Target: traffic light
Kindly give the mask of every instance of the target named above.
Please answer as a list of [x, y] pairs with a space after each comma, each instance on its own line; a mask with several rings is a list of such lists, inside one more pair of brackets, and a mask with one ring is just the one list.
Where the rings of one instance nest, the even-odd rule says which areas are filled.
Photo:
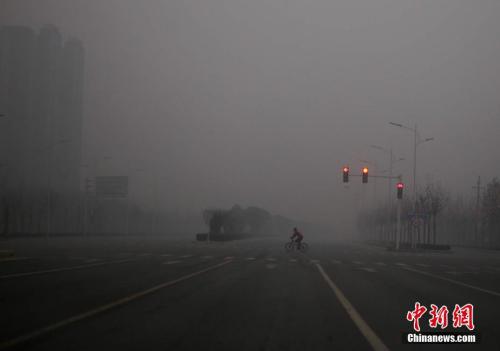
[[367, 183], [368, 181], [368, 168], [366, 167], [365, 166], [362, 170], [362, 183]]
[[89, 194], [92, 190], [92, 188], [93, 184], [92, 179], [91, 179], [87, 177], [86, 179], [85, 177], [85, 190], [86, 194]]
[[343, 168], [343, 182], [346, 183], [349, 181], [349, 166], [348, 168], [347, 166]]
[[400, 183], [397, 183], [397, 199], [402, 199], [403, 192], [404, 186], [404, 184], [402, 182], [398, 182]]

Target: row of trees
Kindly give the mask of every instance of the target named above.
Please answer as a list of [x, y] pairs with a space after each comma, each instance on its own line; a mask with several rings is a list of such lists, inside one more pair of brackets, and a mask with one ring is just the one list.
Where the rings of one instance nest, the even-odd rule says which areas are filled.
[[4, 190], [0, 195], [0, 236], [30, 235], [89, 234], [142, 233], [148, 234], [171, 233], [192, 233], [203, 229], [203, 222], [200, 218], [198, 213], [185, 211], [164, 211], [148, 209], [130, 200], [122, 199], [101, 199], [79, 193], [63, 194], [53, 190], [49, 195], [45, 189], [30, 189], [23, 192]]
[[306, 223], [299, 223], [283, 216], [273, 215], [267, 211], [261, 208], [253, 206], [244, 209], [238, 205], [234, 205], [231, 209], [227, 210], [215, 209], [207, 209], [203, 211], [203, 219], [208, 228], [211, 235], [228, 234], [239, 234], [274, 235], [272, 234], [286, 235], [290, 233], [292, 228], [297, 225], [304, 226]]
[[[406, 199], [402, 200], [402, 210], [400, 240], [403, 245], [410, 245], [411, 241], [421, 245], [428, 245], [445, 244], [497, 248], [500, 248], [500, 182], [495, 178], [489, 182], [483, 190], [480, 199], [473, 199], [465, 200], [459, 196], [453, 196], [438, 183], [430, 183], [418, 191], [416, 202]], [[358, 227], [363, 238], [368, 240], [394, 244], [396, 238], [396, 205], [389, 206], [385, 205], [360, 212], [358, 219]]]
[[203, 212], [203, 218], [206, 224], [208, 225], [210, 233], [214, 235], [225, 233], [226, 234], [240, 234], [245, 233], [260, 234], [269, 229], [272, 217], [270, 213], [263, 209], [256, 207], [249, 207], [245, 209], [241, 208], [239, 205], [235, 205], [229, 210], [220, 210], [222, 209], [212, 210], [208, 209]]

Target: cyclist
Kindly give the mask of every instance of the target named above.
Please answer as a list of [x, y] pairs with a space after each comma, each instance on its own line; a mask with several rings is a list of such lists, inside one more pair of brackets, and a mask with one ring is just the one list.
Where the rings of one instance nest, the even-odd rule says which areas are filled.
[[304, 237], [302, 233], [298, 231], [298, 230], [295, 226], [293, 229], [293, 234], [291, 237], [291, 239], [295, 241], [296, 244], [297, 242], [297, 249], [300, 249], [303, 238]]

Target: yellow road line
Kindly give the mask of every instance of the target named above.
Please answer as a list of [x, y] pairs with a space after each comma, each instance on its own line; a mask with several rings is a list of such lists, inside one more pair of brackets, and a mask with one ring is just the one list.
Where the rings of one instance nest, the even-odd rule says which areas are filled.
[[0, 350], [4, 350], [39, 337], [58, 329], [65, 327], [69, 325], [97, 315], [117, 307], [121, 306], [165, 288], [176, 284], [202, 274], [223, 266], [232, 262], [232, 260], [225, 260], [223, 262], [181, 277], [177, 279], [160, 284], [153, 287], [114, 301], [91, 310], [66, 319], [47, 326], [35, 331], [7, 341], [0, 344]]
[[342, 292], [330, 278], [319, 263], [316, 263], [316, 266], [326, 282], [330, 287], [349, 316], [372, 347], [376, 351], [387, 351], [389, 350], [383, 342], [378, 336], [364, 320], [354, 307], [345, 296]]

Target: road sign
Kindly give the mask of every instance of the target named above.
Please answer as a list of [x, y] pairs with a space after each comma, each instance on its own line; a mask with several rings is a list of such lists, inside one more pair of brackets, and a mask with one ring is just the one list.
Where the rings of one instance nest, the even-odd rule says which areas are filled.
[[126, 197], [128, 194], [128, 176], [99, 176], [95, 178], [95, 185], [96, 193], [97, 197], [111, 197], [115, 198]]

